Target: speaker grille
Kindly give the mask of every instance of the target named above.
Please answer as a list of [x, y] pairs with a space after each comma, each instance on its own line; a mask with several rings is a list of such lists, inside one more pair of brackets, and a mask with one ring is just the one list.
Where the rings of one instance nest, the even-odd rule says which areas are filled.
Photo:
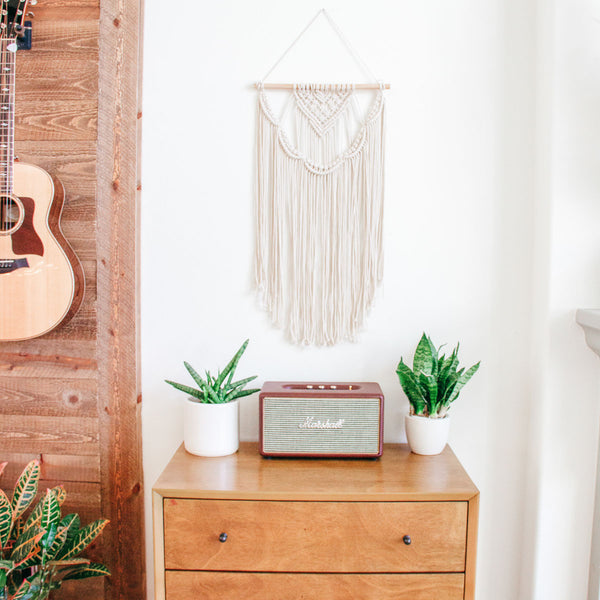
[[289, 398], [263, 397], [263, 453], [319, 454], [377, 454], [379, 450], [380, 410], [380, 398]]

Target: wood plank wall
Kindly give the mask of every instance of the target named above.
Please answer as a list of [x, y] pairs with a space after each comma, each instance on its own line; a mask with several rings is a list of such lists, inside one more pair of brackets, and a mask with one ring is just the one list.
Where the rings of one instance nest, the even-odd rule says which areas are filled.
[[138, 195], [137, 146], [139, 123], [138, 79], [141, 0], [40, 0], [33, 10], [33, 49], [17, 53], [16, 108], [16, 152], [20, 161], [35, 163], [60, 178], [67, 192], [61, 228], [84, 266], [86, 288], [82, 306], [73, 319], [47, 335], [27, 342], [0, 343], [0, 460], [11, 461], [0, 486], [8, 489], [24, 465], [32, 458], [42, 459], [42, 489], [64, 482], [67, 491], [66, 512], [78, 512], [86, 523], [102, 516], [112, 520], [91, 553], [110, 566], [112, 578], [67, 583], [56, 598], [117, 599], [144, 600], [145, 584], [139, 382], [137, 361], [136, 232]]

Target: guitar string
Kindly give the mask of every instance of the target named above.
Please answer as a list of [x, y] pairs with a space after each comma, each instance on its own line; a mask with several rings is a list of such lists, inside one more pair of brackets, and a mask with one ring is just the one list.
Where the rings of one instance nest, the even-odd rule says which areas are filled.
[[[0, 81], [3, 91], [6, 87], [5, 78], [6, 52], [5, 52], [7, 29], [7, 18], [8, 8], [7, 3], [3, 0], [2, 5], [2, 33], [1, 56], [1, 60], [0, 62], [2, 70]], [[5, 232], [8, 230], [8, 218], [7, 214], [8, 210], [8, 202], [6, 194], [6, 188], [8, 181], [8, 174], [7, 165], [5, 164], [5, 152], [2, 152], [3, 172], [2, 191], [3, 215], [2, 231]], [[0, 137], [2, 147], [4, 145], [5, 135], [4, 127], [2, 129], [2, 134]], [[4, 90], [2, 93], [2, 100], [4, 105]]]
[[[6, 234], [10, 229], [11, 211], [11, 200], [10, 196], [11, 180], [9, 153], [10, 125], [11, 115], [7, 113], [7, 107], [10, 112], [10, 77], [9, 75], [11, 67], [10, 54], [8, 50], [9, 38], [8, 2], [3, 0], [2, 57], [2, 76], [1, 80], [2, 92], [2, 119], [3, 123], [1, 140], [0, 144], [4, 175], [2, 195], [4, 202], [4, 224], [3, 228]], [[8, 88], [9, 92], [5, 92]]]
[[12, 200], [14, 148], [14, 75], [16, 47], [10, 47], [16, 45], [16, 33], [15, 24], [24, 11], [19, 9], [25, 0], [19, 0], [18, 6], [15, 10], [15, 17], [12, 23], [12, 31], [9, 32], [9, 8], [7, 0], [2, 0], [2, 42], [0, 50], [1, 54], [0, 66], [2, 70], [0, 80], [0, 88], [2, 101], [1, 106], [2, 121], [0, 127], [0, 154], [2, 158], [1, 165], [4, 170], [3, 190], [1, 190], [4, 207], [3, 223], [0, 223], [0, 230], [9, 231], [18, 223], [22, 215], [19, 206]]

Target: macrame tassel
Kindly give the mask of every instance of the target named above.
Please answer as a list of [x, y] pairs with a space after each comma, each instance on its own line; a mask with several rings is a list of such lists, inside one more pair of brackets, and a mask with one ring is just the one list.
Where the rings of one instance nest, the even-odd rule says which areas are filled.
[[330, 345], [343, 340], [354, 340], [362, 326], [383, 272], [382, 232], [384, 157], [384, 126], [383, 93], [379, 91], [367, 118], [355, 128], [351, 126], [351, 114], [357, 110], [349, 87], [299, 86], [294, 92], [288, 137], [281, 124], [273, 117], [263, 90], [259, 91], [257, 122], [256, 235], [256, 282], [266, 309], [276, 325], [285, 329], [294, 343]]

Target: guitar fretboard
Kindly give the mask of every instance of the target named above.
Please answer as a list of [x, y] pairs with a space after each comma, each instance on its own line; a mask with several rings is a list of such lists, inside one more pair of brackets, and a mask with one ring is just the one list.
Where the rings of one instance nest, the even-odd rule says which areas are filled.
[[15, 72], [17, 44], [15, 40], [3, 37], [0, 41], [0, 196], [8, 196], [12, 194], [13, 186], [14, 142], [14, 116], [15, 94]]

